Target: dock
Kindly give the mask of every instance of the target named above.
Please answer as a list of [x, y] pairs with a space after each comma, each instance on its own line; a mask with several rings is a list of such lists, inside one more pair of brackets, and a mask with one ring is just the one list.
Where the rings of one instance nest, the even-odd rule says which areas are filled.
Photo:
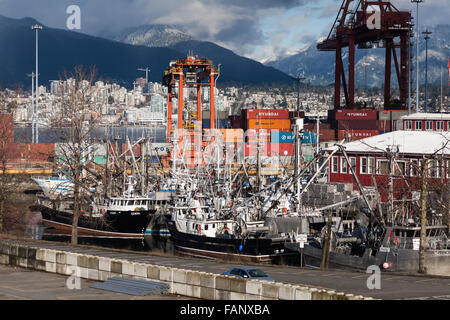
[[80, 278], [95, 281], [104, 281], [111, 277], [117, 276], [145, 280], [157, 281], [169, 284], [171, 294], [206, 300], [258, 300], [262, 299], [285, 300], [359, 300], [386, 299], [433, 299], [438, 296], [442, 299], [450, 299], [450, 277], [442, 277], [385, 273], [381, 274], [381, 290], [368, 290], [366, 283], [370, 274], [347, 270], [324, 270], [274, 265], [256, 265], [274, 279], [274, 283], [244, 279], [220, 275], [225, 271], [239, 264], [238, 263], [185, 257], [149, 252], [136, 252], [105, 248], [35, 240], [19, 239], [0, 239], [0, 264], [15, 266], [69, 276], [74, 274], [74, 269]]
[[169, 284], [170, 288], [169, 293], [194, 298], [210, 300], [257, 300], [266, 299], [279, 300], [372, 300], [372, 298], [330, 290], [279, 282], [270, 283], [264, 281], [243, 279], [222, 275], [217, 271], [230, 265], [213, 261], [171, 256], [167, 256], [85, 246], [32, 240], [0, 239], [0, 264], [9, 265], [86, 279], [97, 281], [105, 281], [111, 277], [125, 277], [143, 280], [157, 281]]

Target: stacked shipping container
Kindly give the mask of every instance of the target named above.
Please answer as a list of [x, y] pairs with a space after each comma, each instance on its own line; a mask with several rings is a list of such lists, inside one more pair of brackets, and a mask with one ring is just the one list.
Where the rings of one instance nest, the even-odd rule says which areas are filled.
[[377, 118], [377, 111], [365, 109], [361, 110], [355, 110], [341, 109], [339, 110], [335, 110], [334, 114], [330, 112], [333, 120], [332, 123], [337, 130], [337, 139], [340, 140], [344, 139], [347, 141], [352, 141], [379, 134], [379, 130]]

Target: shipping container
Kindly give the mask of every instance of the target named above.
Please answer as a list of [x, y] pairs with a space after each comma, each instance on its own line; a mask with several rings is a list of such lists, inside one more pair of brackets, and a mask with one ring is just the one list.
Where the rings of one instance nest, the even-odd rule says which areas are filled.
[[231, 128], [237, 129], [239, 128], [243, 128], [242, 121], [242, 120], [241, 116], [238, 116], [234, 115], [229, 117], [231, 126]]
[[335, 120], [336, 120], [336, 110], [334, 109], [330, 109], [332, 110], [328, 110], [328, 114], [327, 121], [330, 123]]
[[[239, 142], [243, 142], [244, 140], [244, 131], [241, 129], [218, 129], [221, 136], [221, 140], [226, 143]], [[205, 131], [205, 135], [208, 136], [211, 134], [207, 128]]]
[[289, 118], [291, 119], [300, 118], [304, 118], [305, 116], [305, 112], [303, 111], [290, 111], [289, 114]]
[[[323, 129], [325, 130], [320, 130], [319, 135], [319, 140], [320, 142], [325, 141], [332, 141], [336, 139], [335, 136], [335, 130], [333, 129]], [[313, 132], [315, 132], [314, 130]]]
[[292, 132], [272, 131], [270, 134], [272, 143], [293, 143], [295, 137], [293, 132]]
[[356, 120], [377, 120], [377, 111], [375, 110], [358, 110], [338, 109], [340, 110], [336, 110], [335, 119], [338, 120], [351, 120], [349, 119]]
[[[304, 123], [304, 130], [312, 131], [316, 131], [317, 125], [317, 123], [315, 122], [312, 122], [308, 123]], [[332, 124], [328, 123], [319, 122], [319, 129], [322, 130], [331, 129], [331, 125]]]
[[248, 124], [246, 129], [290, 129], [291, 127], [291, 121], [288, 119], [248, 119]]
[[380, 131], [376, 130], [338, 130], [338, 140], [340, 140], [344, 139], [347, 141], [353, 141], [369, 137], [378, 135]]
[[271, 142], [271, 130], [265, 129], [248, 129], [245, 133], [245, 138], [246, 142], [258, 142], [264, 143]]
[[[244, 152], [245, 156], [256, 156], [258, 152], [258, 143], [245, 143], [245, 147]], [[271, 143], [265, 143], [259, 145], [259, 152], [260, 156], [270, 156], [271, 154]]]
[[316, 132], [310, 132], [306, 131], [302, 133], [301, 139], [301, 143], [306, 144], [311, 144], [309, 143], [316, 144], [317, 142], [317, 136]]
[[147, 148], [147, 153], [151, 155], [164, 156], [170, 155], [169, 154], [173, 144], [170, 143], [152, 143], [149, 151]]
[[252, 119], [289, 119], [289, 110], [287, 109], [247, 109], [246, 112], [246, 118], [247, 120]]
[[[219, 129], [222, 128], [231, 128], [231, 121], [228, 119], [216, 119], [215, 122], [215, 127]], [[210, 119], [202, 119], [202, 128], [210, 128], [211, 126]]]
[[377, 120], [337, 120], [337, 126], [338, 130], [376, 130], [378, 129], [378, 125]]
[[244, 140], [244, 131], [241, 129], [211, 129], [207, 128], [203, 130], [203, 141], [210, 141], [214, 137], [223, 142], [243, 142]]
[[294, 155], [295, 145], [294, 143], [271, 143], [270, 152], [270, 156], [290, 156]]

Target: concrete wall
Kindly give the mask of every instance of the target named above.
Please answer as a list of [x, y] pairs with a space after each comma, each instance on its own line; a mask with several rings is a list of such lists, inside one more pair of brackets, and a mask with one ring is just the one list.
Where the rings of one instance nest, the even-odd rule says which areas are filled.
[[370, 298], [349, 294], [282, 283], [243, 279], [210, 273], [201, 272], [133, 262], [108, 258], [28, 246], [0, 243], [0, 264], [9, 265], [65, 275], [75, 275], [81, 278], [104, 282], [109, 277], [118, 276], [163, 282], [170, 285], [170, 293], [175, 294], [209, 300], [314, 300], [374, 300]]

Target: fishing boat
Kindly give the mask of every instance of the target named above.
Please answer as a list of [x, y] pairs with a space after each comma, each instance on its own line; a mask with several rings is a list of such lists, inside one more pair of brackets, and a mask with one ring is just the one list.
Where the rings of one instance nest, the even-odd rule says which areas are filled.
[[[131, 177], [127, 190], [119, 197], [115, 197], [105, 198], [102, 202], [98, 204], [94, 201], [87, 202], [89, 205], [85, 208], [81, 208], [78, 223], [78, 235], [83, 236], [125, 238], [142, 238], [149, 224], [155, 213], [171, 199], [171, 192], [163, 191], [152, 192], [145, 196], [135, 194], [134, 187]], [[43, 195], [37, 198], [39, 199], [38, 204], [31, 206], [32, 210], [41, 212], [44, 225], [58, 230], [67, 231], [72, 230], [74, 205], [72, 199], [54, 200]]]
[[186, 201], [178, 201], [175, 206], [170, 207], [166, 215], [168, 228], [177, 251], [187, 255], [202, 257], [257, 262], [279, 262], [294, 253], [286, 253], [284, 247], [286, 237], [272, 234], [270, 229], [263, 220], [256, 221], [249, 219], [247, 215], [240, 215], [228, 218], [218, 217], [211, 199], [200, 195]]

